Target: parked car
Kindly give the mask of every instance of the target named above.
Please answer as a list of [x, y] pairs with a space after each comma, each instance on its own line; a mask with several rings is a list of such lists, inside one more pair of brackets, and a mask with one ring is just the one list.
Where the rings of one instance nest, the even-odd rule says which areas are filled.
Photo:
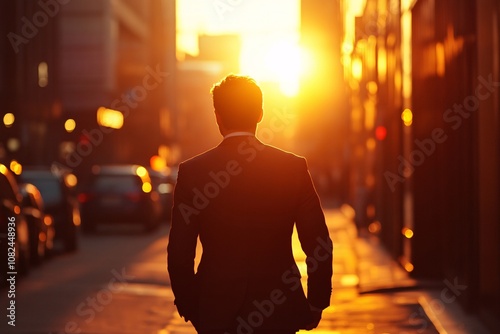
[[39, 190], [43, 199], [46, 213], [52, 216], [55, 234], [54, 237], [54, 249], [58, 248], [65, 252], [72, 252], [78, 250], [78, 228], [81, 222], [80, 210], [76, 192], [74, 188], [76, 184], [75, 175], [53, 170], [48, 167], [24, 167], [20, 177], [23, 182], [30, 183], [36, 186]]
[[[30, 266], [30, 256], [29, 233], [27, 221], [21, 211], [22, 196], [17, 183], [13, 174], [5, 165], [0, 164], [0, 254], [2, 254], [2, 262], [0, 266], [2, 269], [0, 274], [1, 284], [5, 284], [6, 280], [7, 272], [16, 272], [22, 274], [28, 273]], [[12, 259], [12, 253], [14, 253], [14, 258]]]
[[97, 225], [109, 223], [126, 223], [141, 224], [145, 230], [150, 230], [156, 227], [159, 223], [161, 207], [158, 192], [153, 189], [148, 171], [145, 167], [137, 165], [115, 165], [111, 166], [95, 166], [86, 188], [79, 196], [82, 213], [82, 228], [84, 232], [95, 232]]
[[28, 225], [30, 250], [30, 261], [32, 265], [38, 265], [52, 252], [53, 246], [53, 241], [55, 232], [51, 216], [46, 214], [44, 211], [44, 206], [42, 196], [37, 188], [31, 184], [22, 184], [19, 186], [23, 199], [21, 205], [21, 211], [25, 217]]
[[171, 173], [170, 169], [163, 171], [156, 171], [149, 168], [149, 172], [153, 188], [159, 195], [160, 202], [161, 206], [161, 213], [160, 215], [162, 220], [169, 221], [171, 217], [171, 210], [173, 202], [173, 194], [175, 179], [172, 183]]

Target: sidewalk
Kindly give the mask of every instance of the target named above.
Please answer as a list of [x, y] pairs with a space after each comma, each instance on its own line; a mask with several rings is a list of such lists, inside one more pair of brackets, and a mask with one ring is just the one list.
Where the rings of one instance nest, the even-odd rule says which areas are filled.
[[346, 205], [339, 210], [325, 210], [327, 221], [334, 246], [334, 288], [331, 307], [327, 309], [320, 325], [318, 333], [396, 333], [400, 334], [419, 333], [464, 334], [485, 334], [490, 333], [472, 316], [464, 313], [457, 302], [447, 303], [442, 298], [442, 286], [435, 284], [423, 284], [410, 278], [407, 272], [390, 257], [377, 237], [368, 233], [359, 235], [353, 220], [354, 210]]
[[[387, 333], [396, 334], [408, 334], [412, 333], [425, 334], [489, 334], [472, 316], [464, 314], [457, 303], [444, 303], [441, 299], [440, 287], [423, 286], [409, 276], [388, 254], [375, 236], [368, 234], [360, 236], [353, 221], [353, 209], [344, 205], [341, 209], [325, 209], [327, 223], [334, 246], [334, 268], [332, 305], [323, 312], [323, 318], [318, 328], [308, 333], [325, 334], [360, 334], [364, 333], [379, 334]], [[191, 325], [185, 322], [175, 313], [168, 326], [158, 334], [196, 334]], [[304, 278], [306, 273], [305, 256], [295, 233], [292, 242], [296, 259]]]

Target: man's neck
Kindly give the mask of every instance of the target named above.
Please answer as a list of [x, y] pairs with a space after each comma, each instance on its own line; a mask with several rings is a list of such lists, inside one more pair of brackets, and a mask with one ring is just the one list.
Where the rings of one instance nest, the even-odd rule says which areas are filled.
[[243, 136], [255, 136], [255, 132], [245, 131], [241, 130], [243, 131], [231, 131], [227, 133], [224, 135], [224, 139], [232, 137]]

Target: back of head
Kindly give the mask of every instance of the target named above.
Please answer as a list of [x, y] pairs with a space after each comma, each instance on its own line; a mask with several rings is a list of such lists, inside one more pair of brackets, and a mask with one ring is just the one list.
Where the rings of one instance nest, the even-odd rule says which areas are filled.
[[211, 91], [213, 99], [214, 108], [225, 128], [232, 130], [248, 129], [256, 126], [260, 119], [262, 111], [262, 92], [260, 88], [257, 84], [254, 79], [246, 76], [234, 75], [229, 75], [213, 86]]

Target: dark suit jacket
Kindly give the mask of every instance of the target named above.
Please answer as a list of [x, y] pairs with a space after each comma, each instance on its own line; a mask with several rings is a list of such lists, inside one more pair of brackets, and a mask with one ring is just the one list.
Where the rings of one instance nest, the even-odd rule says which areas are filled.
[[[308, 172], [305, 159], [262, 143], [250, 135], [226, 138], [217, 147], [180, 164], [175, 192], [168, 248], [168, 269], [178, 311], [187, 320], [191, 320], [198, 330], [221, 329], [235, 324], [260, 329], [298, 329], [312, 321], [309, 304], [322, 309], [330, 304], [332, 268], [332, 245], [318, 197]], [[295, 223], [301, 245], [307, 256], [308, 272], [307, 299], [300, 283], [300, 275], [292, 254], [291, 237]], [[195, 274], [194, 267], [195, 250], [199, 236], [203, 251], [201, 261]]]

